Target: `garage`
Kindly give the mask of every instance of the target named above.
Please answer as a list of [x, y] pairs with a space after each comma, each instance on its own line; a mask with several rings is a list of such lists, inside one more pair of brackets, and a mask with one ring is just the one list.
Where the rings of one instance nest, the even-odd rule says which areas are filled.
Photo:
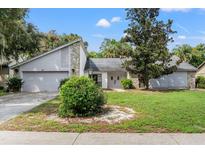
[[23, 79], [24, 83], [22, 87], [22, 91], [31, 92], [54, 92], [58, 91], [58, 88], [61, 80], [68, 77], [68, 75], [69, 75], [67, 71], [63, 72], [64, 71], [48, 72], [30, 72], [26, 71], [28, 72], [22, 72], [23, 74]]
[[176, 72], [168, 75], [164, 75], [159, 78], [150, 80], [150, 88], [157, 89], [183, 89], [188, 88], [187, 77], [188, 79], [187, 72]]

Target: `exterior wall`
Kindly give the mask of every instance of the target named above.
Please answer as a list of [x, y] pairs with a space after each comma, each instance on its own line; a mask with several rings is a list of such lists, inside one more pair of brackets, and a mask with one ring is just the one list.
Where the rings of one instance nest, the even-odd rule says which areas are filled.
[[199, 76], [204, 76], [205, 78], [205, 65], [203, 65], [196, 73], [196, 77]]
[[86, 53], [85, 52], [82, 47], [81, 45], [80, 48], [80, 76], [84, 75], [84, 71], [87, 59]]
[[108, 87], [108, 76], [107, 72], [102, 72], [102, 88], [107, 89]]
[[70, 75], [78, 75], [76, 76], [80, 75], [80, 43], [75, 43], [77, 44], [72, 44], [74, 45], [70, 46], [70, 52], [71, 50], [70, 55], [71, 58], [70, 59], [70, 68], [69, 72], [70, 70]]
[[190, 89], [194, 89], [195, 87], [195, 77], [196, 73], [194, 72], [188, 72], [188, 88]]
[[[69, 48], [67, 47], [68, 48], [61, 49], [59, 53], [59, 51], [56, 51], [47, 55], [40, 57], [39, 58], [25, 64], [21, 66], [20, 65], [20, 69], [21, 73], [23, 71], [68, 71], [69, 69], [69, 62], [68, 64], [69, 58]], [[62, 59], [63, 58], [65, 59]]]
[[139, 80], [137, 76], [138, 75], [130, 74], [128, 71], [127, 74], [127, 78], [132, 80], [133, 82], [133, 84], [134, 88], [138, 89], [139, 87]]

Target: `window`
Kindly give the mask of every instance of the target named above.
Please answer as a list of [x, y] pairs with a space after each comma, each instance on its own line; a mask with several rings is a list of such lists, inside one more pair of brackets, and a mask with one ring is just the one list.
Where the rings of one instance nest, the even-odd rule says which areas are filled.
[[90, 77], [90, 78], [94, 80], [97, 85], [102, 86], [102, 75], [100, 74], [93, 74], [88, 76]]
[[113, 76], [111, 76], [111, 80], [113, 80]]
[[119, 78], [121, 77], [117, 76], [117, 80], [121, 79]]

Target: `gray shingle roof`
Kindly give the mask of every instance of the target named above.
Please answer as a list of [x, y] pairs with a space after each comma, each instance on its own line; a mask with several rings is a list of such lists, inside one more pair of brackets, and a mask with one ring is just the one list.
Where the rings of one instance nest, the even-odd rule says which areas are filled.
[[[186, 62], [181, 62], [177, 67], [177, 71], [181, 71], [180, 72], [184, 71], [193, 72], [197, 71], [197, 68], [190, 64]], [[180, 61], [180, 58], [174, 55], [174, 56], [171, 57], [172, 61], [171, 60], [170, 65], [175, 65], [176, 64], [179, 59]]]
[[122, 59], [118, 58], [90, 58], [89, 60], [88, 58], [85, 69], [86, 70], [92, 69], [90, 70], [95, 71], [104, 71], [108, 72], [115, 71], [125, 71], [125, 70], [122, 66]]
[[[85, 68], [85, 70], [87, 70], [91, 69], [93, 71], [103, 71], [107, 72], [112, 71], [125, 71], [125, 68], [122, 67], [123, 61], [122, 59], [118, 58], [90, 58], [89, 60], [88, 58]], [[183, 72], [193, 72], [197, 71], [197, 68], [186, 62], [181, 62], [177, 67], [177, 71]], [[171, 60], [170, 65], [175, 65], [179, 59], [179, 57], [175, 56], [172, 57], [172, 62]]]

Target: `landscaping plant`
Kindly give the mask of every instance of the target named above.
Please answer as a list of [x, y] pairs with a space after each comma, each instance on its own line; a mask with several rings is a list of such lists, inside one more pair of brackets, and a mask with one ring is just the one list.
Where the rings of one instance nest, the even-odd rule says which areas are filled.
[[69, 79], [60, 89], [61, 104], [59, 107], [58, 113], [60, 117], [77, 116], [91, 116], [101, 111], [102, 107], [106, 102], [106, 99], [103, 92], [101, 88], [96, 85], [93, 80], [87, 77], [78, 77], [74, 76]]
[[199, 88], [205, 88], [205, 77], [201, 76], [198, 76], [196, 79], [196, 87]]
[[130, 79], [124, 79], [122, 80], [121, 81], [121, 85], [122, 85], [124, 89], [129, 89], [133, 88], [133, 81]]
[[7, 84], [6, 82], [8, 90], [8, 91], [12, 92], [16, 92], [20, 91], [21, 88], [23, 84], [22, 78], [21, 80], [19, 77], [13, 76], [15, 77], [9, 77], [7, 80]]
[[59, 90], [62, 86], [63, 85], [70, 79], [68, 78], [64, 78], [66, 79], [62, 79], [60, 82], [59, 87]]

